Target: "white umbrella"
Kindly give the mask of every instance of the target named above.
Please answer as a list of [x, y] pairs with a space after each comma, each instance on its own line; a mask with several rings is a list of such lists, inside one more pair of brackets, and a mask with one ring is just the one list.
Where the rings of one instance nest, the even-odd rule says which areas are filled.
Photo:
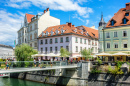
[[56, 57], [61, 57], [60, 54], [48, 53], [50, 54], [46, 54], [43, 56], [47, 56]]
[[96, 54], [96, 56], [111, 56], [113, 54], [105, 53], [104, 52], [102, 53]]
[[112, 56], [125, 56], [130, 55], [125, 53], [119, 52], [117, 53], [112, 54]]

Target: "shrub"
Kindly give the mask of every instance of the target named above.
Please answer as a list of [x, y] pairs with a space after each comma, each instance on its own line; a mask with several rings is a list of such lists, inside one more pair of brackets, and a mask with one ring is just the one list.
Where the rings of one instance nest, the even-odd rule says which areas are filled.
[[110, 65], [109, 65], [107, 73], [111, 73], [112, 69]]
[[93, 73], [101, 73], [103, 71], [95, 69], [94, 69], [90, 72]]
[[125, 73], [121, 70], [119, 70], [121, 69], [116, 66], [114, 70], [113, 68], [111, 71], [111, 73], [115, 75], [119, 74], [123, 74]]
[[102, 61], [98, 58], [97, 57], [98, 64], [101, 65], [102, 63]]

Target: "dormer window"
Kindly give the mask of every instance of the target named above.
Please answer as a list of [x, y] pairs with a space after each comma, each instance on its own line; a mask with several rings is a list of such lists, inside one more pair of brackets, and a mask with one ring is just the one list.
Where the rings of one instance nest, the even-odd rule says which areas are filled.
[[51, 37], [53, 35], [53, 31], [51, 31]]
[[42, 36], [46, 35], [44, 34], [46, 33], [42, 32]]
[[48, 36], [48, 32], [46, 32], [46, 36]]
[[129, 16], [129, 13], [125, 13], [125, 16]]
[[114, 20], [111, 21], [111, 26], [114, 26]]
[[65, 30], [61, 29], [61, 34], [63, 34]]
[[76, 32], [77, 32], [77, 29], [73, 30]]
[[83, 31], [81, 31], [81, 34], [83, 34]]
[[124, 25], [125, 24], [126, 24], [128, 20], [125, 18], [124, 17], [122, 21]]

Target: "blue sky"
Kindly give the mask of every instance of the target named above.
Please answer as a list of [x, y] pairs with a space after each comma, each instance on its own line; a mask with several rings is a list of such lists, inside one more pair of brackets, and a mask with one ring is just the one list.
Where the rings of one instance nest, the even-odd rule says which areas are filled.
[[66, 24], [64, 23], [69, 22], [69, 15], [70, 17], [70, 22], [76, 26], [84, 25], [85, 26], [90, 27], [94, 25], [95, 25], [96, 29], [98, 29], [98, 24], [100, 20], [101, 16], [101, 12], [103, 12], [104, 19], [107, 23], [111, 17], [121, 8], [125, 8], [125, 3], [126, 3], [130, 2], [129, 0], [0, 0], [0, 44], [10, 45], [14, 47], [14, 40], [17, 39], [17, 31], [20, 29], [21, 23], [23, 20], [26, 12], [27, 13], [35, 15], [38, 13], [42, 13], [48, 6], [50, 9], [51, 16], [53, 16], [60, 19], [61, 20], [61, 24]]

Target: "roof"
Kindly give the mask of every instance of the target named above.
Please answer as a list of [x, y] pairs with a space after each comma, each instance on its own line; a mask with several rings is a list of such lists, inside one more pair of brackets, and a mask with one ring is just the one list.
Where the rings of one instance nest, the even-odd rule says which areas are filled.
[[13, 49], [13, 47], [9, 45], [6, 45], [0, 44], [0, 47], [10, 48]]
[[31, 22], [31, 18], [35, 16], [31, 14], [28, 14], [26, 13], [27, 22], [30, 23]]
[[[47, 29], [42, 32], [41, 35], [39, 36], [40, 39], [41, 37], [46, 37], [46, 35], [43, 36], [43, 34], [42, 33], [45, 33], [46, 34], [47, 31], [49, 33], [48, 36], [61, 35], [61, 32], [63, 30], [64, 31], [62, 35], [64, 35], [64, 34], [75, 34], [76, 35], [84, 36], [90, 38], [91, 36], [94, 38], [96, 37], [92, 36], [91, 32], [94, 32], [94, 33], [97, 32], [96, 35], [97, 36], [98, 33], [98, 30], [94, 30], [95, 29], [89, 28], [89, 31], [88, 32], [90, 33], [90, 35], [87, 35], [87, 32], [85, 32], [83, 30], [80, 30], [80, 29], [74, 26], [69, 26], [68, 24], [58, 25], [57, 26], [52, 26], [47, 28]], [[51, 35], [51, 31], [53, 31], [53, 35]], [[56, 34], [56, 31], [58, 31], [58, 34]], [[87, 27], [84, 26], [86, 29], [87, 30]], [[90, 30], [91, 29], [91, 30]], [[97, 38], [97, 37], [96, 38]]]
[[[114, 15], [108, 22], [106, 26], [106, 28], [110, 27], [121, 26], [130, 25], [130, 11], [126, 11], [127, 8], [121, 8], [118, 12], [114, 14]], [[126, 18], [128, 20], [126, 24], [123, 24], [123, 19]], [[111, 26], [111, 21], [114, 20], [115, 22], [113, 26]], [[126, 13], [129, 13], [129, 16], [125, 16]], [[128, 9], [130, 9], [129, 7]]]

